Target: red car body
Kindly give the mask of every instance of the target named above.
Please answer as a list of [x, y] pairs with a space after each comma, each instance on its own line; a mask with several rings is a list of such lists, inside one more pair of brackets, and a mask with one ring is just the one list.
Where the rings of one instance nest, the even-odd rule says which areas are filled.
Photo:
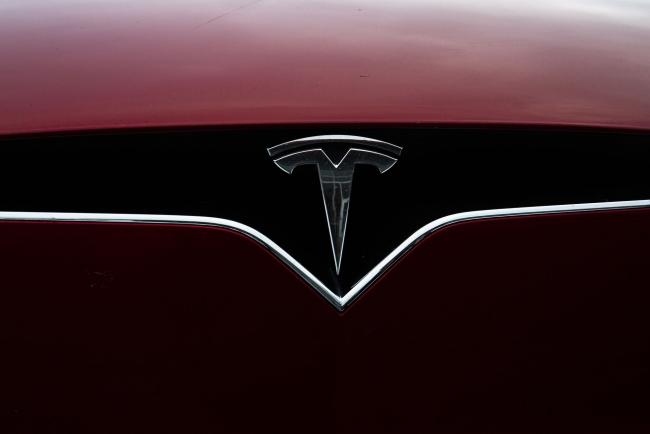
[[[0, 224], [0, 428], [5, 433], [318, 432], [438, 432], [442, 433], [649, 432], [650, 353], [649, 208], [523, 216], [461, 222], [427, 235], [341, 313], [256, 239], [226, 228], [169, 224], [28, 221], [5, 218]], [[98, 136], [132, 132], [302, 127], [335, 131], [346, 126], [504, 128], [646, 135], [650, 127], [650, 7], [644, 3], [589, 0], [568, 2], [298, 1], [34, 1], [8, 1], [0, 6], [0, 138], [15, 143], [91, 133]], [[2, 189], [20, 189], [23, 181], [17, 179]]]
[[648, 10], [644, 3], [606, 1], [552, 2], [431, 2], [411, 0], [401, 2], [285, 1], [160, 1], [126, 5], [117, 1], [78, 2], [60, 1], [11, 2], [2, 6], [0, 42], [2, 69], [0, 132], [11, 133], [139, 127], [316, 123], [465, 123], [552, 124], [648, 128], [649, 99]]

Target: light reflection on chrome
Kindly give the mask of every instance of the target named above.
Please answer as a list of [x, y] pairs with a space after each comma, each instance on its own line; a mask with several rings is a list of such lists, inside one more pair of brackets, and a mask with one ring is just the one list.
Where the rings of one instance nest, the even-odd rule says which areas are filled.
[[[354, 171], [356, 165], [369, 165], [377, 168], [381, 174], [392, 168], [401, 152], [401, 147], [377, 140], [358, 136], [334, 135], [326, 135], [303, 138], [278, 145], [268, 149], [269, 155], [275, 157], [274, 162], [278, 167], [286, 173], [291, 174], [296, 167], [303, 165], [316, 165], [318, 172], [334, 260], [336, 275], [340, 270], [349, 212]], [[336, 163], [325, 150], [314, 146], [326, 144], [342, 144], [350, 146], [363, 146], [370, 149], [364, 149], [357, 147], [349, 147], [343, 156]], [[303, 147], [308, 147], [303, 150], [295, 150]]]

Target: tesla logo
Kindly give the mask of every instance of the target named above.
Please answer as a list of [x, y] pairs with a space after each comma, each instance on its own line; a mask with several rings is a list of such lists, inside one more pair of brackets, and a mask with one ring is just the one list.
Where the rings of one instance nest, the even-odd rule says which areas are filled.
[[[315, 165], [318, 170], [326, 217], [329, 227], [329, 232], [336, 271], [337, 275], [340, 270], [350, 203], [352, 183], [355, 166], [360, 164], [374, 166], [382, 173], [388, 171], [396, 163], [402, 148], [389, 143], [367, 138], [355, 136], [315, 136], [287, 142], [268, 149], [269, 155], [273, 158], [276, 165], [286, 173], [291, 174], [296, 167], [303, 165]], [[333, 159], [324, 147], [333, 145], [340, 146], [345, 145], [341, 158]]]

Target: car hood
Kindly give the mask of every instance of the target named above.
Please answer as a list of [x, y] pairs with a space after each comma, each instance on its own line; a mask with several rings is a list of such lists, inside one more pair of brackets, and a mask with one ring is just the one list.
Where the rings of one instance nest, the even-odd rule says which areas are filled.
[[311, 123], [469, 123], [556, 124], [650, 128], [650, 4], [644, 1], [548, 0], [544, 2], [510, 1], [359, 0], [355, 1], [253, 0], [160, 0], [140, 2], [121, 0], [82, 2], [71, 0], [8, 0], [0, 6], [0, 134], [63, 130], [158, 126]]

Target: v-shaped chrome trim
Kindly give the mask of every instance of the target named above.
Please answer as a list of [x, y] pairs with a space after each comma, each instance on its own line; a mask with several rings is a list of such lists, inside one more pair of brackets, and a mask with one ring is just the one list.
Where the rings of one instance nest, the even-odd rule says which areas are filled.
[[629, 209], [650, 207], [650, 200], [610, 202], [499, 209], [466, 212], [449, 215], [435, 220], [416, 231], [373, 268], [343, 296], [339, 296], [324, 285], [321, 281], [277, 244], [258, 231], [246, 225], [230, 220], [210, 217], [144, 214], [65, 213], [49, 212], [0, 212], [0, 220], [11, 221], [90, 222], [194, 225], [226, 228], [246, 235], [263, 245], [298, 274], [336, 308], [342, 311], [379, 277], [385, 272], [402, 256], [428, 235], [451, 224], [473, 220], [504, 217], [564, 213], [587, 212], [606, 210]]

